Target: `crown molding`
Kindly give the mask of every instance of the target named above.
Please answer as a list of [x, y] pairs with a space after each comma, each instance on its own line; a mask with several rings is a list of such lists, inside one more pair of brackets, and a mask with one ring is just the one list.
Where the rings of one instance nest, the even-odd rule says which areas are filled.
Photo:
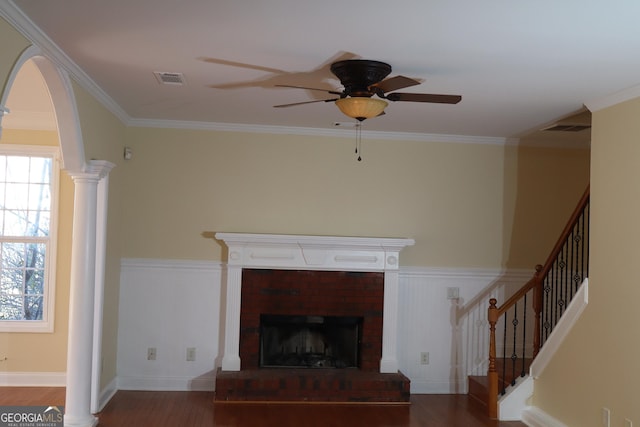
[[126, 123], [130, 118], [126, 112], [92, 79], [58, 46], [17, 7], [12, 0], [8, 0], [4, 2], [0, 2], [0, 16], [7, 20], [11, 25], [33, 44], [39, 47], [43, 54], [55, 64], [64, 70], [85, 89], [95, 97], [103, 106], [117, 117], [121, 122]]
[[585, 103], [585, 105], [592, 113], [621, 103], [626, 101], [640, 97], [640, 84], [599, 98], [597, 98]]
[[[127, 122], [127, 126], [138, 127], [180, 129], [215, 131], [297, 135], [312, 136], [344, 137], [349, 138], [353, 137], [353, 130], [294, 127], [267, 125], [257, 125], [228, 123], [184, 121], [141, 119], [131, 119]], [[512, 143], [517, 139], [502, 137], [493, 137], [458, 135], [399, 132], [366, 131], [362, 130], [362, 138], [381, 140], [397, 140], [427, 142], [464, 143], [471, 144], [491, 144], [504, 145]]]

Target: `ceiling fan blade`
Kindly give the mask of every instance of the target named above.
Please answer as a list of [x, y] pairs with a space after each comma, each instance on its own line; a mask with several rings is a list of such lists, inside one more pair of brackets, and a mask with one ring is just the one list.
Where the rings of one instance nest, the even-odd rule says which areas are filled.
[[391, 92], [396, 90], [405, 88], [421, 84], [421, 82], [417, 80], [403, 76], [399, 75], [394, 77], [388, 78], [380, 82], [374, 84], [369, 87], [373, 88], [378, 89], [385, 93]]
[[204, 62], [212, 63], [222, 65], [237, 67], [256, 70], [261, 71], [277, 74], [289, 74], [287, 71], [256, 65], [227, 60], [215, 58], [205, 57], [197, 58]]
[[316, 88], [305, 87], [299, 86], [277, 84], [274, 86], [279, 87], [294, 88], [299, 89], [312, 90], [321, 91], [332, 94], [337, 95], [342, 95], [342, 92], [335, 91], [331, 90]]
[[456, 104], [461, 101], [462, 97], [459, 95], [428, 94], [408, 93], [392, 93], [385, 96], [385, 98], [391, 101], [405, 101], [418, 102], [435, 103], [452, 104]]
[[335, 101], [340, 98], [332, 98], [334, 99], [317, 100], [301, 102], [287, 104], [275, 105], [274, 108], [283, 108], [300, 105], [315, 103], [322, 102], [331, 102]]

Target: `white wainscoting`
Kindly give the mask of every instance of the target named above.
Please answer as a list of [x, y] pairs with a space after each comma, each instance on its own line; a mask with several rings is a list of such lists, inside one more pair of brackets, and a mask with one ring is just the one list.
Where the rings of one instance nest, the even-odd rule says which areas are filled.
[[[124, 259], [122, 263], [119, 310], [118, 348], [117, 365], [118, 389], [157, 390], [210, 390], [214, 388], [216, 361], [219, 345], [221, 264], [213, 262], [146, 259]], [[195, 361], [186, 361], [187, 350], [190, 346], [196, 349]], [[151, 347], [156, 348], [156, 360], [147, 360], [147, 350]]]
[[[216, 361], [220, 357], [219, 332], [221, 327], [220, 300], [222, 265], [217, 262], [135, 259], [124, 259], [122, 263], [119, 316], [118, 357], [118, 389], [165, 390], [214, 389]], [[467, 393], [467, 374], [485, 374], [488, 355], [488, 336], [487, 315], [488, 301], [492, 296], [503, 302], [505, 293], [523, 284], [532, 276], [533, 271], [505, 271], [477, 269], [445, 269], [400, 267], [399, 275], [398, 361], [401, 371], [410, 378], [412, 393]], [[196, 347], [196, 362], [186, 362], [187, 347]], [[147, 347], [157, 348], [156, 361], [147, 361]], [[448, 299], [448, 288], [458, 288], [459, 299]], [[420, 364], [421, 352], [429, 352], [429, 365]]]
[[[532, 276], [531, 272], [514, 271], [507, 273], [503, 271], [470, 269], [400, 268], [400, 291], [399, 300], [400, 312], [398, 338], [400, 370], [411, 379], [411, 392], [418, 394], [441, 393], [467, 393], [467, 375], [485, 375], [488, 367], [488, 331], [487, 312], [490, 298], [498, 298], [499, 305], [513, 289], [522, 285]], [[448, 288], [458, 288], [459, 299], [448, 299]], [[429, 352], [429, 365], [420, 364], [421, 352]]]

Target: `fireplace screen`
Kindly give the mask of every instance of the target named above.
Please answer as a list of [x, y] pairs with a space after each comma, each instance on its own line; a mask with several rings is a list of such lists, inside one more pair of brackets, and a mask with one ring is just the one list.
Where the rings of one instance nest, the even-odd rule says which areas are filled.
[[260, 320], [260, 367], [322, 368], [357, 368], [359, 359], [359, 347], [362, 321], [362, 317], [266, 315], [262, 314]]

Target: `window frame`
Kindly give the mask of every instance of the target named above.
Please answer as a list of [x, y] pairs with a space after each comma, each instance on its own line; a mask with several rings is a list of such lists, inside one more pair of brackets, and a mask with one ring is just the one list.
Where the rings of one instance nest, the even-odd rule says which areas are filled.
[[0, 155], [15, 156], [48, 157], [52, 158], [51, 197], [50, 229], [46, 246], [44, 275], [43, 312], [42, 320], [0, 320], [0, 332], [33, 333], [52, 333], [54, 329], [56, 284], [57, 236], [58, 229], [60, 178], [60, 147], [53, 146], [0, 144]]

